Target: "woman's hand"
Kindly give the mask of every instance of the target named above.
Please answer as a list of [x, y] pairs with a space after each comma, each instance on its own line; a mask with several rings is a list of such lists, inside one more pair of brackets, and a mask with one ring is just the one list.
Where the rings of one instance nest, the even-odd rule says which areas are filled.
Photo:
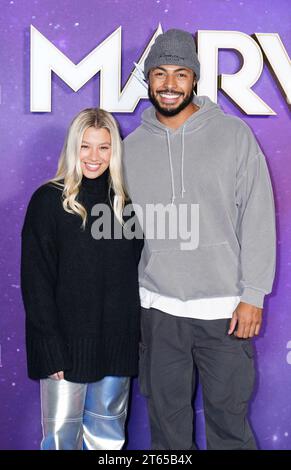
[[64, 373], [63, 371], [59, 371], [51, 375], [49, 375], [49, 379], [50, 378], [54, 380], [60, 380], [64, 379]]

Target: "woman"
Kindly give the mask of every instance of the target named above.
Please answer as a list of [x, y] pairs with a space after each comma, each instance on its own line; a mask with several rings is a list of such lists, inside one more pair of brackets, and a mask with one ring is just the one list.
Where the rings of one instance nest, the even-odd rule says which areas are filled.
[[[91, 108], [81, 112], [75, 117], [69, 129], [55, 177], [35, 191], [29, 203], [22, 231], [21, 287], [26, 314], [26, 341], [29, 378], [41, 380], [41, 396], [43, 437], [41, 449], [121, 449], [124, 443], [124, 429], [127, 411], [130, 377], [137, 374], [140, 308], [137, 267], [143, 243], [142, 239], [126, 237], [126, 225], [123, 216], [124, 207], [130, 202], [125, 190], [122, 177], [121, 144], [117, 123], [109, 113], [103, 110]], [[110, 229], [111, 237], [93, 234], [92, 225], [97, 203], [109, 211], [110, 217], [103, 221], [104, 231]], [[122, 237], [113, 238], [113, 221], [122, 227]]]

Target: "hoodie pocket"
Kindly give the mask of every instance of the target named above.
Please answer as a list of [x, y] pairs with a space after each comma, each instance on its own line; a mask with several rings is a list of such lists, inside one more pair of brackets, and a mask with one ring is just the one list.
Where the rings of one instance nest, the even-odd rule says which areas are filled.
[[228, 296], [237, 295], [239, 288], [239, 265], [238, 258], [226, 241], [221, 243], [209, 245], [200, 245], [196, 250], [186, 250], [156, 251], [152, 252], [149, 261], [144, 270], [144, 276], [141, 284], [146, 288], [167, 296], [174, 297], [184, 300], [221, 296]]

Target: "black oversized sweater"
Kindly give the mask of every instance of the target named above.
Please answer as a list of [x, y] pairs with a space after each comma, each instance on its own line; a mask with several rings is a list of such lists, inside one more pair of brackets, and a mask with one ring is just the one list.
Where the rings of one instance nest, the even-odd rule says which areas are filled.
[[[110, 207], [108, 196], [108, 169], [99, 177], [92, 180], [83, 176], [78, 199], [87, 209], [88, 219], [85, 231], [81, 229], [82, 220], [80, 216], [68, 213], [63, 209], [60, 189], [50, 183], [45, 184], [35, 191], [29, 203], [22, 231], [21, 280], [22, 295], [26, 314], [26, 339], [28, 374], [31, 379], [44, 378], [58, 371], [64, 370], [65, 380], [77, 382], [93, 382], [107, 375], [132, 376], [137, 375], [140, 310], [137, 267], [144, 240], [133, 239], [129, 240], [123, 234], [121, 239], [95, 239], [91, 233], [91, 227], [96, 218], [91, 215], [91, 208], [98, 203], [105, 202]], [[111, 222], [115, 217], [111, 208]]]

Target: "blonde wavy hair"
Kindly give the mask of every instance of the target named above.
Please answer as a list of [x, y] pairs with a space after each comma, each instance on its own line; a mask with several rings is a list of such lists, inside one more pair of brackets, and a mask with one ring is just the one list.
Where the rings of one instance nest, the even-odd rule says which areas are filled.
[[[109, 131], [111, 138], [111, 156], [109, 166], [109, 188], [108, 192], [110, 204], [116, 217], [122, 225], [124, 224], [122, 215], [125, 203], [129, 198], [126, 190], [124, 184], [122, 172], [122, 148], [120, 135], [118, 125], [113, 116], [108, 112], [99, 108], [87, 108], [82, 111], [75, 117], [70, 125], [58, 163], [58, 167], [55, 177], [47, 181], [56, 185], [62, 189], [63, 207], [66, 212], [79, 215], [82, 219], [82, 227], [84, 230], [87, 220], [87, 212], [84, 206], [76, 200], [80, 187], [83, 175], [81, 167], [80, 156], [81, 145], [84, 133], [89, 127], [93, 127], [97, 129], [105, 128]], [[113, 206], [110, 196], [111, 189], [113, 189], [114, 195]]]

